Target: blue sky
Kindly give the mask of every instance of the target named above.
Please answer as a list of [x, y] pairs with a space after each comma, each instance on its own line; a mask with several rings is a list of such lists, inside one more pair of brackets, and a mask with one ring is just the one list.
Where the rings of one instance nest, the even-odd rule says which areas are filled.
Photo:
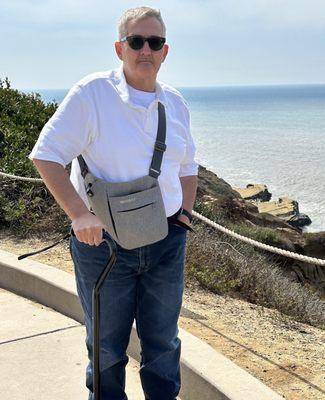
[[76, 0], [0, 0], [0, 78], [8, 77], [13, 87], [21, 89], [69, 88], [84, 75], [117, 67], [120, 63], [114, 51], [114, 42], [117, 36], [117, 20], [126, 9], [142, 5], [152, 6], [160, 9], [167, 28], [167, 42], [170, 47], [169, 54], [158, 75], [158, 79], [177, 87], [186, 86], [250, 85], [263, 84], [325, 83], [325, 0], [319, 0], [172, 0], [140, 2], [136, 1]]

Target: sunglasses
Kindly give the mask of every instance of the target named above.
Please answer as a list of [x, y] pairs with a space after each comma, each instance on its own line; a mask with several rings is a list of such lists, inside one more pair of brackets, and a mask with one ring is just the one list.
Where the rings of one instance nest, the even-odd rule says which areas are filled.
[[131, 49], [135, 50], [139, 50], [142, 49], [146, 41], [147, 41], [149, 46], [151, 50], [156, 51], [157, 51], [161, 50], [166, 40], [166, 38], [157, 36], [144, 37], [140, 35], [133, 35], [131, 36], [127, 36], [120, 39], [121, 42], [127, 41]]

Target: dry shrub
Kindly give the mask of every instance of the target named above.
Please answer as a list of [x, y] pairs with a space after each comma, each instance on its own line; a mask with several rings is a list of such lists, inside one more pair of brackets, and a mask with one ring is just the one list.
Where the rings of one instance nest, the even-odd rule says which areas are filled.
[[297, 321], [306, 323], [321, 328], [325, 328], [325, 302], [307, 286], [303, 286], [289, 277], [278, 265], [269, 260], [267, 256], [255, 250], [253, 246], [239, 241], [195, 219], [192, 225], [196, 232], [188, 234], [186, 262], [186, 279], [190, 280], [194, 278], [204, 287], [218, 294], [227, 294], [266, 307], [275, 309]]

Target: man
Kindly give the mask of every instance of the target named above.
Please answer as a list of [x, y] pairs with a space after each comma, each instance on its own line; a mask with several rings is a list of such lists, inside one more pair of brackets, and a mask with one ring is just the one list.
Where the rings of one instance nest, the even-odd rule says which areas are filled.
[[[164, 104], [166, 112], [166, 148], [158, 179], [169, 223], [167, 236], [158, 242], [131, 250], [124, 249], [119, 244], [116, 264], [101, 288], [101, 390], [103, 400], [125, 400], [125, 367], [128, 361], [126, 351], [134, 318], [142, 347], [140, 377], [146, 400], [174, 400], [180, 391], [180, 356], [181, 344], [177, 324], [182, 302], [184, 265], [187, 227], [191, 224], [191, 214], [196, 194], [198, 165], [194, 160], [195, 146], [190, 133], [189, 114], [186, 104], [178, 91], [156, 79], [158, 72], [168, 53], [168, 46], [165, 42], [166, 29], [159, 11], [148, 7], [138, 7], [125, 12], [119, 22], [119, 39], [115, 44], [115, 50], [123, 65], [118, 69], [90, 74], [75, 84], [43, 129], [33, 151], [29, 155], [57, 202], [70, 218], [75, 235], [70, 237], [70, 251], [74, 264], [78, 294], [85, 314], [86, 338], [89, 360], [86, 372], [86, 385], [89, 390], [89, 400], [93, 399], [92, 331], [91, 291], [99, 275], [108, 262], [107, 246], [102, 237], [103, 223], [91, 212], [76, 156], [82, 154], [90, 170], [95, 176], [110, 182], [125, 182], [148, 174], [157, 132], [158, 116], [157, 109], [158, 101]], [[64, 168], [71, 160], [72, 164], [70, 179]], [[172, 222], [171, 216], [182, 222], [180, 226]]]

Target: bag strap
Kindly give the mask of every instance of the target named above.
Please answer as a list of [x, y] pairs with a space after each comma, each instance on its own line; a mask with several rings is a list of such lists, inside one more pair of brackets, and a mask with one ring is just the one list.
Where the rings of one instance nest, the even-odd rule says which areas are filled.
[[160, 102], [158, 102], [158, 127], [156, 140], [154, 148], [154, 152], [151, 163], [149, 171], [149, 175], [157, 179], [161, 172], [160, 168], [162, 163], [163, 154], [166, 149], [166, 143], [165, 145], [166, 135], [166, 118], [165, 109], [164, 105]]
[[[35, 251], [30, 253], [26, 253], [22, 255], [18, 256], [18, 260], [20, 260], [33, 255], [40, 253], [49, 249], [57, 245], [63, 241], [70, 238], [70, 236], [75, 236], [74, 230], [73, 229], [71, 224], [69, 233], [65, 235], [62, 239], [55, 243], [40, 250]], [[116, 251], [115, 249], [116, 245], [114, 240], [110, 237], [104, 229], [102, 229], [102, 237], [107, 243], [110, 249], [111, 254], [112, 252], [112, 248], [107, 239], [111, 239], [110, 240], [113, 245], [114, 251]]]
[[84, 159], [81, 154], [77, 157], [79, 164], [80, 168], [82, 177], [85, 179], [85, 178], [88, 173], [89, 172], [88, 167]]
[[[156, 139], [154, 149], [154, 151], [149, 171], [149, 175], [157, 179], [161, 172], [160, 168], [162, 163], [163, 153], [166, 149], [166, 143], [165, 145], [166, 135], [166, 116], [165, 109], [164, 105], [160, 102], [158, 102], [158, 126]], [[81, 174], [84, 180], [89, 171], [88, 167], [82, 155], [79, 155], [77, 158], [80, 166]]]
[[30, 253], [26, 253], [22, 255], [18, 256], [18, 260], [20, 260], [33, 255], [40, 253], [49, 249], [57, 245], [63, 241], [69, 238], [71, 234], [72, 228], [71, 226], [70, 231], [70, 232], [63, 237], [63, 238], [51, 245], [44, 248], [40, 250], [35, 251]]

